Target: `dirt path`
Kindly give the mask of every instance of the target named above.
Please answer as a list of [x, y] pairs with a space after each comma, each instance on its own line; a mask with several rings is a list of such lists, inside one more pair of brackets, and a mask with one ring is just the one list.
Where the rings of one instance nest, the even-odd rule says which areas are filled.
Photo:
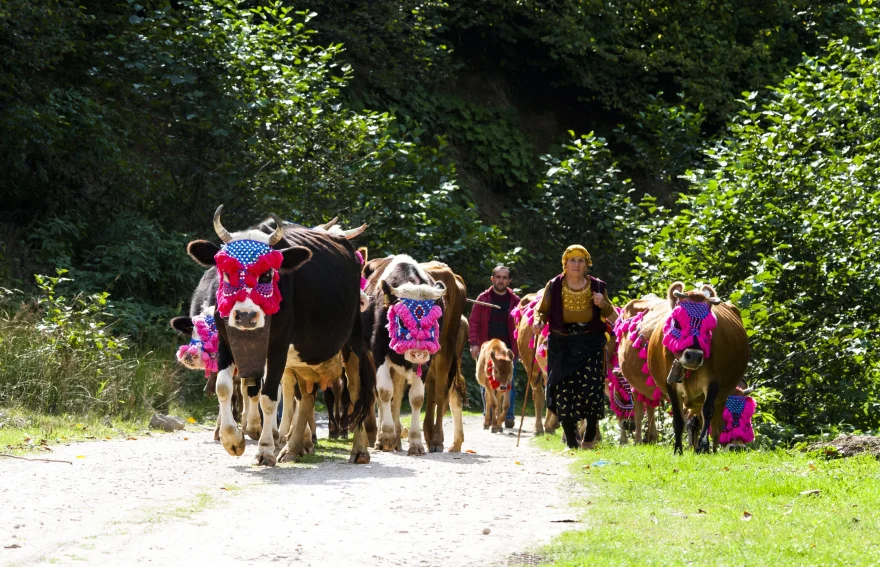
[[[567, 503], [571, 488], [566, 458], [540, 451], [529, 444], [532, 432], [528, 422], [518, 449], [514, 435], [484, 432], [479, 418], [465, 418], [465, 451], [412, 457], [404, 453], [371, 452], [372, 463], [361, 467], [331, 460], [315, 464], [261, 468], [251, 466], [256, 442], [249, 441], [244, 457], [232, 458], [212, 438], [212, 432], [202, 430], [138, 436], [138, 440], [94, 442], [59, 447], [46, 457], [73, 461], [73, 465], [0, 459], [0, 565], [68, 564], [91, 565], [153, 564], [158, 565], [338, 565], [425, 566], [506, 565], [573, 524], [558, 521], [575, 518]], [[319, 437], [326, 437], [326, 429], [319, 425]], [[445, 424], [451, 438], [452, 422]]]

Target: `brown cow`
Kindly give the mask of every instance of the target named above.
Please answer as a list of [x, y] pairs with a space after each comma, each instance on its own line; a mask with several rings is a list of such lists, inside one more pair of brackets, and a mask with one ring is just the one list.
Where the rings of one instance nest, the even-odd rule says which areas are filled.
[[547, 410], [543, 423], [541, 417], [544, 412], [545, 396], [544, 388], [546, 384], [547, 374], [547, 360], [546, 335], [538, 334], [537, 338], [533, 327], [534, 319], [534, 309], [540, 304], [543, 291], [536, 293], [528, 294], [521, 299], [519, 307], [512, 313], [517, 324], [517, 343], [522, 363], [525, 369], [533, 394], [536, 416], [535, 435], [543, 435], [545, 431], [551, 435], [558, 426], [558, 421], [553, 413]]
[[482, 344], [476, 367], [476, 380], [485, 390], [485, 398], [486, 404], [484, 418], [484, 429], [489, 429], [490, 425], [493, 433], [503, 432], [503, 422], [509, 408], [510, 398], [509, 392], [512, 387], [514, 356], [513, 352], [500, 339], [492, 339]]
[[745, 374], [749, 353], [747, 336], [737, 310], [729, 304], [722, 304], [713, 287], [708, 285], [685, 293], [683, 282], [675, 282], [667, 289], [668, 313], [662, 325], [656, 325], [650, 338], [648, 350], [648, 363], [651, 375], [659, 378], [656, 383], [671, 401], [675, 439], [674, 452], [681, 454], [683, 450], [682, 438], [686, 412], [690, 411], [699, 416], [702, 427], [696, 443], [696, 453], [709, 453], [708, 432], [711, 423], [713, 434], [713, 450], [717, 450], [720, 434], [723, 430], [723, 412], [727, 398], [732, 395]]
[[641, 298], [628, 302], [621, 311], [620, 318], [615, 327], [618, 361], [621, 374], [635, 392], [633, 401], [635, 426], [634, 443], [642, 443], [642, 417], [647, 412], [647, 432], [644, 441], [650, 443], [656, 442], [659, 437], [656, 426], [655, 411], [660, 401], [660, 391], [649, 371], [645, 373], [648, 341], [657, 326], [662, 326], [670, 311], [668, 302], [653, 294], [649, 294]]

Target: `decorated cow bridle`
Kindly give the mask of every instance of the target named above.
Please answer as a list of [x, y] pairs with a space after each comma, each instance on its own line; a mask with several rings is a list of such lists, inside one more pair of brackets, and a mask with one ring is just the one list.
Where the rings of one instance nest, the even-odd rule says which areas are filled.
[[665, 323], [663, 331], [663, 339], [662, 344], [670, 350], [677, 358], [685, 350], [693, 347], [695, 338], [703, 353], [703, 357], [707, 359], [711, 356], [711, 346], [713, 331], [717, 324], [717, 318], [712, 312], [712, 308], [709, 303], [680, 299]]
[[[409, 350], [425, 350], [434, 355], [439, 349], [439, 319], [442, 315], [442, 310], [435, 300], [425, 299], [421, 300], [400, 298], [388, 307], [388, 323], [387, 327], [390, 337], [390, 348], [400, 355]], [[417, 370], [418, 375], [422, 376], [422, 368], [419, 364]]]
[[278, 285], [280, 268], [283, 261], [283, 254], [261, 241], [243, 239], [227, 242], [215, 256], [216, 265], [221, 279], [217, 294], [217, 310], [222, 317], [228, 317], [232, 308], [236, 303], [250, 299], [263, 310], [264, 314], [268, 316], [277, 312], [280, 308], [281, 296]]
[[188, 345], [182, 345], [178, 351], [178, 359], [184, 358], [188, 355], [194, 358], [200, 358], [204, 365], [205, 378], [209, 377], [211, 373], [218, 372], [217, 358], [218, 354], [218, 332], [214, 317], [209, 315], [191, 317], [194, 327], [194, 335], [199, 338], [191, 338]]

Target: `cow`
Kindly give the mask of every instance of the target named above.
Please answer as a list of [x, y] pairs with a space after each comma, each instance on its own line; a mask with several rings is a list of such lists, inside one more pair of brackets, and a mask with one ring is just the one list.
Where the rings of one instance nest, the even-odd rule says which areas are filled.
[[363, 313], [364, 325], [368, 332], [370, 348], [376, 367], [376, 379], [379, 410], [379, 430], [375, 448], [387, 451], [400, 449], [401, 426], [399, 417], [404, 387], [409, 384], [409, 399], [412, 412], [408, 453], [412, 455], [424, 455], [425, 451], [418, 415], [424, 402], [423, 366], [440, 350], [440, 320], [443, 315], [441, 299], [447, 293], [444, 282], [436, 282], [417, 262], [407, 255], [397, 256], [366, 262], [364, 269], [368, 282], [366, 291], [370, 299], [370, 307]]
[[[214, 394], [216, 385], [218, 336], [215, 320], [215, 300], [217, 279], [209, 274], [205, 274], [194, 292], [189, 309], [190, 315], [173, 318], [170, 322], [171, 327], [185, 336], [190, 336], [189, 343], [180, 347], [176, 354], [177, 360], [185, 367], [192, 370], [200, 370], [204, 372], [206, 380], [205, 393], [209, 396]], [[241, 389], [241, 381], [235, 372], [233, 378], [232, 408], [233, 418], [237, 423], [242, 417], [244, 395]], [[219, 440], [220, 422], [218, 414], [214, 437], [215, 442]]]
[[[632, 390], [633, 417], [635, 422], [634, 443], [655, 443], [659, 437], [656, 425], [656, 409], [661, 402], [662, 392], [657, 386], [657, 382], [651, 374], [647, 363], [648, 353], [648, 341], [655, 328], [662, 325], [669, 312], [668, 302], [653, 294], [649, 294], [638, 299], [629, 301], [623, 308], [614, 326], [614, 333], [617, 344], [617, 357], [620, 376]], [[643, 429], [642, 419], [647, 414], [647, 431], [643, 440], [642, 434]]]
[[[316, 387], [324, 389], [346, 369], [356, 428], [350, 462], [369, 463], [363, 419], [374, 399], [375, 373], [368, 355], [363, 352], [363, 330], [360, 315], [360, 265], [353, 247], [345, 237], [284, 223], [272, 213], [274, 229], [270, 235], [258, 226], [234, 233], [228, 232], [221, 223], [222, 204], [214, 214], [213, 228], [223, 243], [222, 248], [204, 240], [191, 241], [186, 248], [191, 257], [206, 268], [215, 267], [219, 286], [217, 293], [217, 324], [219, 336], [217, 394], [221, 407], [221, 442], [230, 455], [239, 456], [244, 452], [244, 437], [232, 418], [230, 407], [233, 363], [248, 386], [248, 394], [253, 399], [257, 398], [264, 415], [275, 416], [282, 374], [289, 368], [302, 394], [302, 402], [295, 415], [288, 441], [276, 458], [276, 443], [280, 439], [276, 419], [267, 419], [260, 436], [256, 459], [258, 465], [273, 466], [277, 460], [295, 460], [304, 454], [304, 434], [307, 421], [313, 415]], [[347, 344], [349, 355], [344, 361], [342, 351]]]
[[545, 396], [544, 390], [547, 378], [547, 336], [549, 332], [549, 324], [545, 325], [541, 332], [536, 335], [534, 328], [534, 311], [540, 305], [543, 295], [543, 289], [539, 292], [526, 295], [520, 300], [520, 305], [512, 312], [517, 328], [515, 334], [522, 363], [525, 369], [533, 394], [536, 417], [535, 428], [535, 435], [543, 435], [545, 431], [551, 435], [558, 426], [558, 421], [553, 413], [547, 410], [543, 422], [541, 417], [544, 412]]
[[694, 413], [700, 419], [700, 432], [696, 440], [696, 453], [709, 453], [708, 431], [711, 424], [713, 431], [713, 450], [717, 450], [720, 434], [723, 430], [723, 412], [726, 400], [732, 395], [745, 374], [749, 356], [747, 336], [738, 312], [733, 305], [722, 303], [713, 286], [705, 285], [698, 289], [685, 292], [683, 283], [677, 280], [667, 290], [668, 309], [662, 325], [655, 326], [649, 340], [648, 351], [648, 364], [651, 376], [665, 377], [656, 381], [658, 386], [669, 399], [672, 406], [673, 425], [675, 438], [674, 453], [683, 454], [682, 434], [684, 430], [686, 411]]
[[509, 407], [510, 401], [509, 389], [512, 388], [514, 356], [513, 351], [507, 348], [503, 341], [496, 339], [492, 339], [482, 344], [476, 367], [476, 380], [485, 390], [485, 400], [484, 429], [489, 429], [490, 425], [492, 433], [503, 432], [503, 423]]

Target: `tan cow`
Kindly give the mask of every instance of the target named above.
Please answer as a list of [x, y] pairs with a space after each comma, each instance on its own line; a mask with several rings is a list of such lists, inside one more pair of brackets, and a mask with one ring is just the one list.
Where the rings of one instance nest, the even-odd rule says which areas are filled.
[[503, 432], [503, 422], [509, 408], [510, 396], [509, 392], [512, 387], [514, 356], [513, 352], [500, 339], [492, 339], [482, 344], [476, 367], [476, 375], [477, 381], [485, 390], [485, 400], [484, 429], [489, 429], [490, 425], [492, 433]]
[[517, 325], [516, 337], [521, 360], [526, 372], [533, 395], [536, 415], [535, 430], [535, 435], [542, 435], [546, 432], [552, 434], [558, 426], [558, 421], [553, 413], [547, 410], [543, 423], [541, 417], [544, 412], [545, 402], [545, 390], [547, 375], [547, 363], [546, 334], [540, 333], [536, 336], [533, 326], [534, 320], [534, 310], [541, 302], [542, 292], [528, 294], [522, 298], [518, 307], [514, 310], [513, 315]]
[[642, 443], [642, 418], [647, 413], [647, 431], [644, 442], [655, 443], [659, 437], [656, 425], [655, 413], [661, 399], [662, 390], [658, 388], [647, 367], [647, 353], [648, 341], [657, 326], [662, 326], [670, 311], [668, 302], [651, 293], [641, 298], [630, 301], [625, 305], [615, 326], [618, 361], [621, 374], [635, 392], [633, 401], [635, 426], [634, 443]]
[[672, 406], [675, 438], [674, 451], [681, 454], [683, 450], [682, 438], [686, 413], [690, 411], [700, 417], [701, 430], [696, 442], [696, 453], [709, 453], [708, 432], [711, 423], [713, 434], [713, 450], [717, 450], [720, 434], [723, 430], [723, 412], [727, 398], [732, 395], [744, 376], [749, 356], [749, 347], [746, 333], [736, 308], [721, 302], [712, 286], [706, 285], [699, 289], [685, 292], [683, 282], [674, 282], [667, 291], [668, 309], [663, 325], [656, 325], [651, 335], [648, 350], [648, 363], [651, 375], [658, 377], [657, 384], [669, 398]]

